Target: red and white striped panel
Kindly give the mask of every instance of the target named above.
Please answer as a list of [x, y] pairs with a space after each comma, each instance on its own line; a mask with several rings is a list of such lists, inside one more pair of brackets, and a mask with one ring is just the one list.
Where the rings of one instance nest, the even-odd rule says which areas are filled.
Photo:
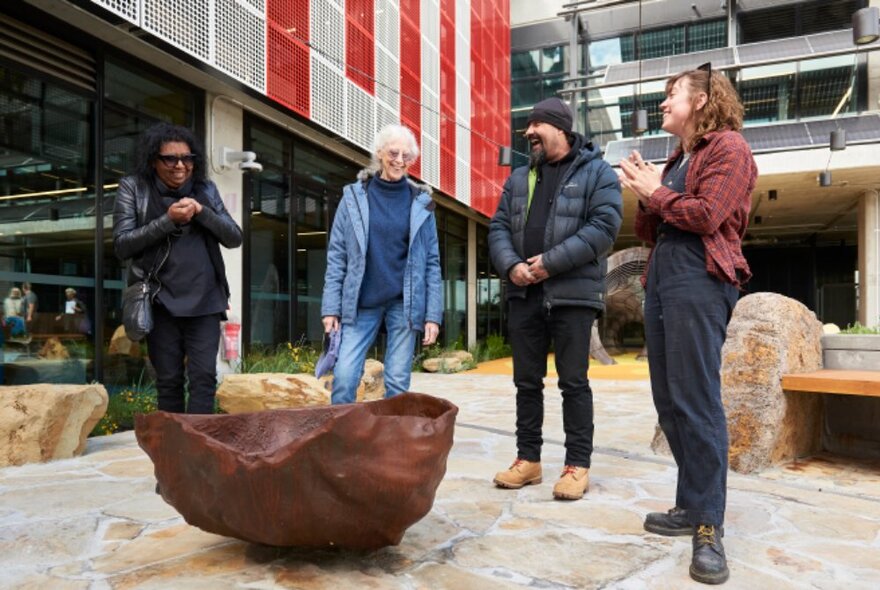
[[413, 130], [420, 142], [422, 154], [410, 170], [412, 174], [487, 215], [493, 214], [508, 169], [497, 166], [498, 146], [509, 144], [510, 74], [508, 3], [495, 0], [190, 0], [169, 11], [166, 0], [91, 0], [116, 16], [128, 20], [146, 31], [368, 151], [376, 131], [387, 123], [400, 122]]

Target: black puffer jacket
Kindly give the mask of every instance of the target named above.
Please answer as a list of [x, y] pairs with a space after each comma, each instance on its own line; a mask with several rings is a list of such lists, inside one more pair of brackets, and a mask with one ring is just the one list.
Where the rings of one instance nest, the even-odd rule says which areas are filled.
[[[121, 179], [114, 206], [113, 229], [115, 254], [122, 260], [131, 260], [128, 268], [127, 285], [143, 279], [149, 267], [152, 267], [153, 256], [166, 242], [167, 237], [177, 229], [175, 223], [165, 214], [147, 222], [150, 190], [143, 181], [132, 175]], [[218, 279], [223, 286], [228, 298], [230, 292], [223, 261], [219, 247], [220, 243], [227, 248], [236, 248], [242, 244], [242, 231], [226, 210], [216, 186], [211, 180], [196, 184], [195, 190], [201, 191], [210, 206], [203, 206], [201, 213], [193, 218], [193, 222], [199, 224], [208, 230], [208, 249]]]
[[[604, 310], [607, 256], [618, 234], [622, 220], [622, 196], [617, 176], [593, 144], [581, 138], [583, 147], [577, 155], [560, 183], [552, 203], [544, 236], [543, 264], [550, 277], [543, 282], [544, 306], [584, 306]], [[507, 279], [510, 269], [518, 263], [525, 262], [523, 244], [529, 189], [528, 166], [516, 168], [506, 181], [497, 210], [489, 225], [489, 243], [492, 262], [501, 276]], [[526, 289], [507, 281], [507, 298], [525, 298]]]

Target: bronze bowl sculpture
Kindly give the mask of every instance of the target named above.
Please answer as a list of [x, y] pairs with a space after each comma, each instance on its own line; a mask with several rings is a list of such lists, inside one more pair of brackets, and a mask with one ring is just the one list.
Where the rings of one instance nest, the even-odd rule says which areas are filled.
[[193, 415], [158, 412], [136, 416], [135, 427], [138, 444], [152, 459], [162, 497], [178, 511], [188, 523], [209, 532], [273, 546], [320, 548], [333, 546], [367, 551], [400, 543], [406, 529], [430, 512], [438, 485], [445, 474], [458, 408], [448, 401], [423, 394], [407, 393], [387, 399], [363, 403], [229, 415]]

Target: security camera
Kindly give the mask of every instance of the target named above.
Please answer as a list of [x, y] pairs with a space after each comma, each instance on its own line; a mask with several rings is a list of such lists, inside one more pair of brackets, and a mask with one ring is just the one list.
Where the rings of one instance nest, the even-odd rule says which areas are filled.
[[223, 147], [222, 151], [221, 168], [226, 169], [230, 169], [233, 163], [238, 163], [238, 168], [243, 171], [255, 173], [262, 171], [263, 166], [256, 161], [256, 154], [252, 151], [238, 151], [227, 147]]
[[256, 173], [263, 171], [263, 166], [259, 162], [253, 161], [243, 161], [238, 165], [239, 169], [245, 172]]

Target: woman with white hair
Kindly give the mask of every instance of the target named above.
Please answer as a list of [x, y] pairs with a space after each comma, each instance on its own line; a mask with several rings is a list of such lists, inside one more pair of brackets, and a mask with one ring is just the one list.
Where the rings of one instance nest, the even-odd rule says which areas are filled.
[[388, 125], [379, 131], [375, 139], [371, 166], [359, 173], [357, 181], [345, 187], [334, 221], [330, 237], [322, 303], [322, 319], [326, 334], [342, 328], [333, 382], [332, 403], [354, 403], [368, 350], [375, 340], [383, 321], [388, 333], [384, 362], [385, 397], [391, 397], [409, 389], [414, 347], [418, 331], [422, 333], [422, 345], [431, 345], [437, 340], [443, 312], [439, 250], [433, 200], [429, 187], [416, 184], [408, 178], [407, 171], [420, 152], [412, 131], [400, 125]]

